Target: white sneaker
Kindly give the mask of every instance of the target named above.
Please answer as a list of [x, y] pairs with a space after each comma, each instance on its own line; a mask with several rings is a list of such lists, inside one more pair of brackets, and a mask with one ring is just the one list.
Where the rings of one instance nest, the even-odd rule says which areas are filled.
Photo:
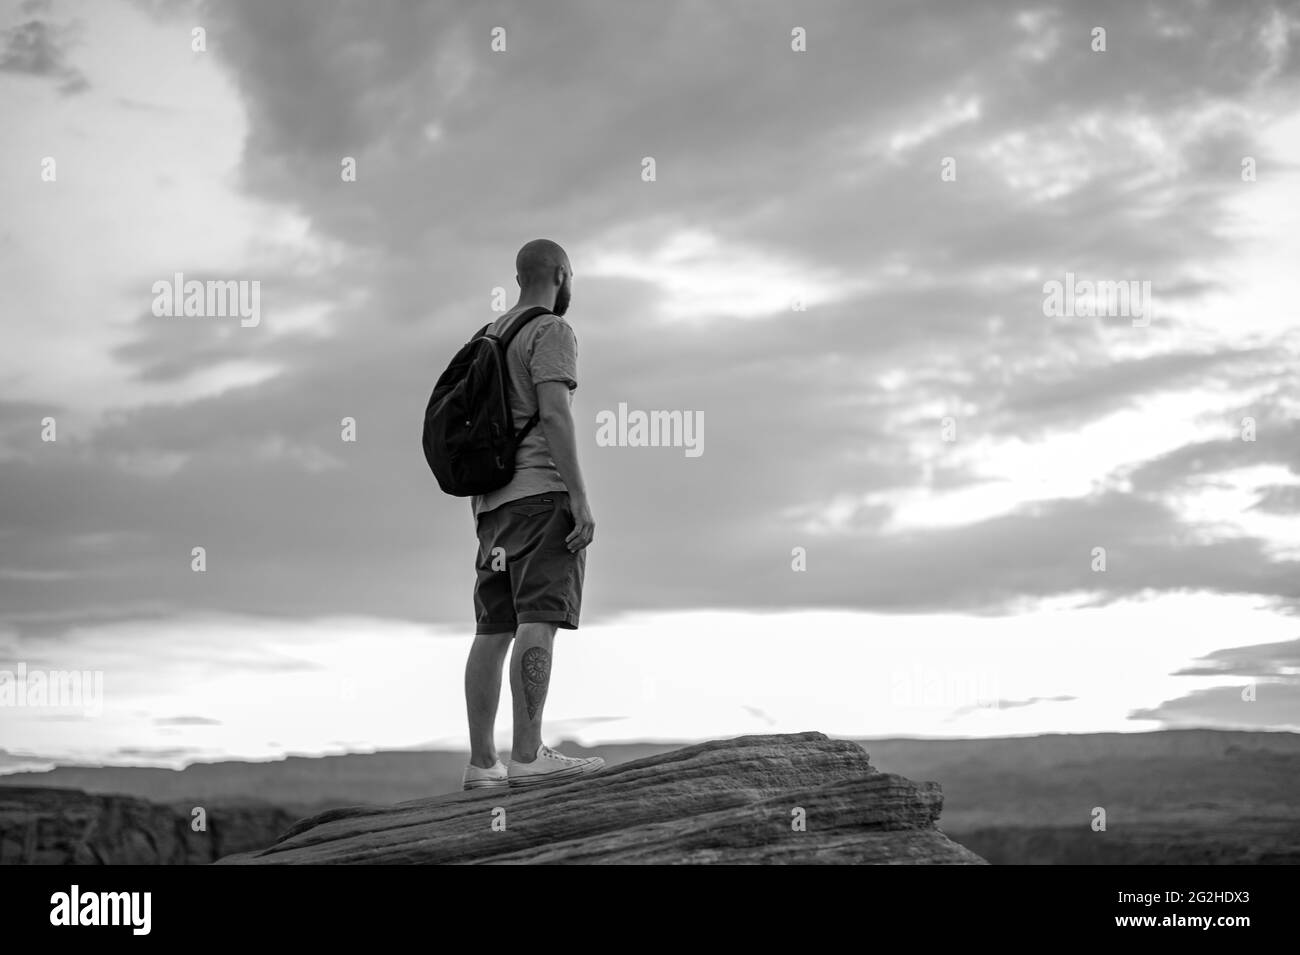
[[601, 757], [574, 758], [565, 756], [542, 744], [538, 749], [534, 761], [525, 763], [512, 759], [508, 771], [508, 785], [515, 788], [539, 785], [576, 778], [597, 772], [604, 768], [605, 762]]
[[498, 759], [492, 767], [485, 769], [469, 764], [466, 768], [463, 776], [462, 785], [463, 791], [488, 788], [502, 788], [508, 785], [508, 770], [505, 764]]

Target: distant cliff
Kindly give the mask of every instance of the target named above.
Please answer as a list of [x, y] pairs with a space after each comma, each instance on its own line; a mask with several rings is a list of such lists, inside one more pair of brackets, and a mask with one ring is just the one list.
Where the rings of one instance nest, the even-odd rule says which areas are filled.
[[537, 790], [460, 792], [383, 808], [335, 809], [303, 821], [271, 847], [221, 860], [240, 864], [573, 863], [781, 863], [982, 864], [984, 860], [949, 839], [936, 825], [943, 803], [939, 786], [876, 771], [859, 745], [806, 733], [708, 742], [616, 765], [595, 776]]
[[205, 807], [205, 832], [193, 832], [191, 807], [169, 807], [122, 795], [92, 795], [69, 789], [18, 787], [0, 787], [0, 864], [121, 864], [166, 865], [207, 864], [225, 855], [266, 846], [287, 829], [294, 818], [288, 811], [274, 807], [250, 805]]

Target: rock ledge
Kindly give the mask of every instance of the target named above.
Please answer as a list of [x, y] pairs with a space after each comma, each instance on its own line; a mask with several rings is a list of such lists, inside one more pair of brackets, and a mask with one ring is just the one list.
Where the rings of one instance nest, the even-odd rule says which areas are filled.
[[268, 849], [223, 858], [219, 864], [401, 864], [484, 863], [647, 864], [684, 863], [985, 864], [983, 859], [949, 839], [936, 825], [943, 802], [941, 787], [875, 771], [861, 746], [813, 732], [712, 741], [609, 767], [599, 775], [535, 790], [456, 793], [380, 808], [335, 809], [298, 823]]

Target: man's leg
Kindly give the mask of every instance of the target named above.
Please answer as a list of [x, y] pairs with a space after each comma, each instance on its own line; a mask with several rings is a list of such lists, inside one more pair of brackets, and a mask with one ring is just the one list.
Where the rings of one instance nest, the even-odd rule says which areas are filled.
[[513, 787], [549, 784], [599, 771], [605, 763], [599, 757], [568, 757], [542, 744], [541, 729], [552, 669], [553, 644], [557, 629], [577, 629], [580, 608], [585, 551], [569, 552], [565, 542], [575, 523], [564, 492], [546, 492], [503, 505], [500, 517], [507, 552], [515, 628], [515, 645], [510, 665], [514, 723], [512, 753], [506, 784]]
[[532, 762], [541, 743], [541, 729], [544, 705], [550, 681], [553, 645], [557, 624], [549, 622], [520, 623], [515, 634], [515, 644], [510, 664], [510, 678], [513, 703], [513, 735], [512, 760], [519, 762]]
[[494, 737], [496, 716], [499, 704], [503, 666], [513, 633], [477, 634], [468, 655], [465, 672], [465, 691], [471, 751], [470, 764], [483, 769], [491, 768], [498, 760]]

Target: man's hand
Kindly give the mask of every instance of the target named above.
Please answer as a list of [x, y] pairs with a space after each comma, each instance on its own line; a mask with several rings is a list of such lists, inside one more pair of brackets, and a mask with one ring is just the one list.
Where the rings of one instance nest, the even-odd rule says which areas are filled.
[[574, 528], [566, 538], [566, 545], [571, 553], [576, 553], [590, 544], [594, 537], [595, 522], [589, 504], [585, 498], [576, 499], [571, 496], [571, 507], [575, 523]]

